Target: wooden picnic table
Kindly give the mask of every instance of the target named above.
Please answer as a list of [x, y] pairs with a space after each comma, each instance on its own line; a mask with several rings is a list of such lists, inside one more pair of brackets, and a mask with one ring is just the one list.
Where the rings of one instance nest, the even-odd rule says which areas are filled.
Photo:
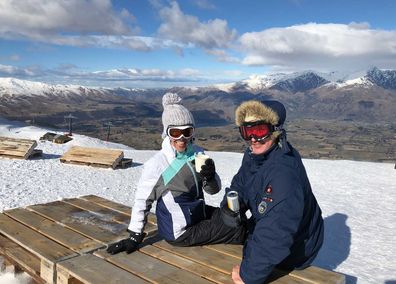
[[[131, 208], [104, 198], [93, 195], [88, 195], [77, 198], [73, 198], [8, 210], [0, 214], [0, 253], [6, 260], [27, 273], [38, 283], [127, 283], [232, 283], [231, 276], [232, 267], [241, 262], [242, 246], [225, 244], [191, 247], [175, 247], [157, 237], [156, 217], [150, 213], [145, 231], [147, 235], [139, 250], [131, 254], [121, 253], [112, 256], [106, 252], [107, 246], [128, 236], [126, 229], [129, 223]], [[270, 283], [345, 283], [345, 275], [312, 266], [304, 270], [288, 272], [284, 271], [274, 271]]]
[[38, 143], [34, 140], [28, 139], [15, 138], [7, 137], [0, 137], [0, 157], [12, 158], [21, 159], [28, 159], [34, 156], [39, 156], [42, 154], [42, 150], [35, 149]]

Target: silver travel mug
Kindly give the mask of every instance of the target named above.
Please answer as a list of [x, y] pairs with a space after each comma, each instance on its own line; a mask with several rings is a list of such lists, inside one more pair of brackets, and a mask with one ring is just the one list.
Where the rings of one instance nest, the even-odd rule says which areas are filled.
[[227, 204], [229, 208], [230, 209], [235, 212], [239, 212], [239, 207], [238, 192], [236, 191], [231, 191], [227, 193]]

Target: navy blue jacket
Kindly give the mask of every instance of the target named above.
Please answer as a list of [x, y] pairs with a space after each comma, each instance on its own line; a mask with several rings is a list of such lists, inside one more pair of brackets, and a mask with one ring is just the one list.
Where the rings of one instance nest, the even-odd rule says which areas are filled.
[[320, 208], [312, 192], [308, 178], [299, 153], [288, 144], [291, 150], [287, 152], [275, 145], [265, 153], [260, 155], [253, 155], [249, 149], [245, 152], [241, 167], [233, 179], [230, 190], [235, 190], [239, 192], [240, 201], [251, 211], [252, 217], [248, 220], [251, 226], [247, 240], [244, 247], [243, 258], [241, 265], [240, 275], [245, 283], [264, 283], [275, 267], [286, 269], [305, 268], [311, 263], [317, 254], [323, 242], [323, 221]]

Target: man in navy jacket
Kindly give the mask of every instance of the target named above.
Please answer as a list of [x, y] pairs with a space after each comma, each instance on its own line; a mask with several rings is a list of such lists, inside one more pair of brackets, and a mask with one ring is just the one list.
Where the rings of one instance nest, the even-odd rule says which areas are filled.
[[299, 153], [287, 142], [283, 124], [286, 118], [286, 110], [282, 103], [275, 101], [248, 101], [241, 104], [236, 111], [236, 123], [239, 128], [241, 136], [250, 144], [244, 155], [241, 167], [233, 179], [230, 187], [227, 191], [233, 190], [238, 192], [242, 216], [248, 208], [252, 215], [248, 222], [249, 234], [244, 247], [243, 258], [240, 266], [235, 266], [232, 272], [233, 283], [264, 283], [275, 267], [288, 270], [306, 268], [316, 256], [323, 242], [323, 221], [320, 208], [313, 193]]

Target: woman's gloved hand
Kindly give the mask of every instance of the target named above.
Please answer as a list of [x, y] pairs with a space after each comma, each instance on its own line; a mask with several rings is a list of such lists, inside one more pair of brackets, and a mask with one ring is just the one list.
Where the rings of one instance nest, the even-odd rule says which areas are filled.
[[210, 181], [214, 179], [215, 177], [216, 172], [215, 165], [213, 159], [210, 158], [206, 160], [204, 165], [202, 165], [201, 169], [200, 174], [206, 181]]
[[113, 255], [123, 251], [126, 251], [127, 255], [137, 250], [138, 246], [142, 242], [145, 235], [144, 233], [140, 233], [130, 232], [130, 237], [122, 240], [109, 246], [107, 249], [107, 252]]

